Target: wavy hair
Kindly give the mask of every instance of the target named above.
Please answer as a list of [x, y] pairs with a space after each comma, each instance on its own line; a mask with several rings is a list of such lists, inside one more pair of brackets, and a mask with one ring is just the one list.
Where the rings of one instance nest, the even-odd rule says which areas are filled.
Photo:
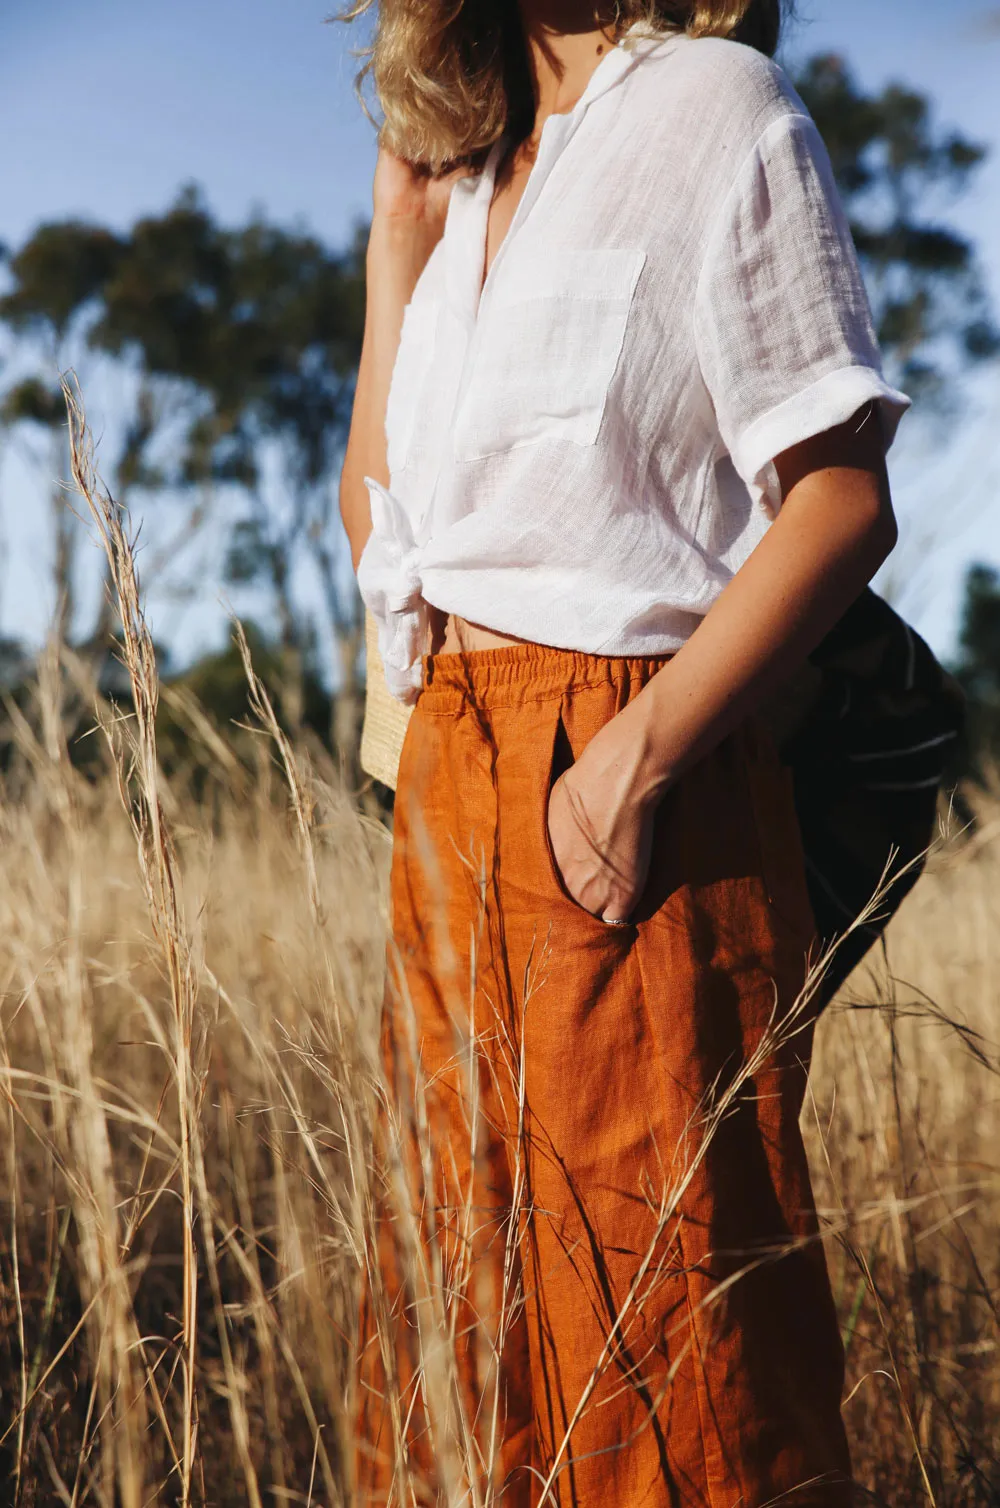
[[[530, 132], [534, 113], [534, 93], [516, 0], [351, 0], [338, 18], [348, 22], [374, 10], [374, 34], [357, 79], [359, 92], [370, 75], [384, 118], [379, 135], [391, 151], [435, 173], [463, 162], [475, 161], [508, 129], [518, 138]], [[770, 56], [776, 51], [787, 0], [615, 0], [615, 27], [634, 36], [684, 31], [692, 37], [713, 36], [741, 41]]]

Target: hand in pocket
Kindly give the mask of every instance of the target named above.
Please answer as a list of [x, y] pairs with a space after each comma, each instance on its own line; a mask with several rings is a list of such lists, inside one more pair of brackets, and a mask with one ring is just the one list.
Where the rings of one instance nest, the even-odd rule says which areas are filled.
[[617, 750], [615, 742], [602, 731], [592, 738], [578, 759], [558, 777], [550, 790], [546, 813], [549, 846], [563, 888], [583, 909], [605, 921], [627, 920], [643, 892], [650, 866], [655, 805], [636, 793], [635, 771], [627, 754]]

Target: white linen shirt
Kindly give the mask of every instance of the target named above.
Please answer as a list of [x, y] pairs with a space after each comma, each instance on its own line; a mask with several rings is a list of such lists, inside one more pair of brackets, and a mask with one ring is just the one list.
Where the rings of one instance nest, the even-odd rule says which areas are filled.
[[358, 566], [359, 590], [375, 618], [388, 689], [404, 704], [417, 700], [430, 604], [499, 632], [600, 655], [653, 655], [678, 650], [759, 541], [782, 502], [773, 458], [791, 445], [846, 420], [869, 399], [878, 399], [887, 446], [910, 399], [886, 383], [860, 269], [825, 147], [804, 105], [777, 64], [740, 43], [673, 33], [662, 39], [634, 35], [603, 57], [574, 109], [545, 120], [537, 156], [507, 233], [482, 284], [488, 214], [503, 143], [492, 148], [482, 172], [455, 183], [443, 233], [407, 305], [385, 414], [390, 487], [367, 478], [373, 526]]

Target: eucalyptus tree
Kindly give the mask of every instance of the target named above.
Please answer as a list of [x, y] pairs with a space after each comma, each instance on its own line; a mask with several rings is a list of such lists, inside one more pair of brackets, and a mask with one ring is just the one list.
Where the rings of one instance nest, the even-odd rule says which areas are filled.
[[[114, 363], [131, 378], [131, 404], [109, 471], [121, 506], [140, 494], [147, 509], [166, 492], [188, 499], [185, 534], [208, 517], [227, 534], [223, 557], [230, 580], [265, 584], [274, 604], [288, 680], [286, 703], [293, 721], [301, 703], [302, 657], [310, 638], [310, 621], [296, 593], [296, 575], [306, 557], [315, 570], [326, 618], [325, 650], [338, 653], [351, 722], [358, 714], [361, 617], [356, 591], [340, 567], [335, 482], [346, 431], [363, 323], [363, 247], [359, 238], [344, 252], [333, 252], [307, 233], [287, 231], [257, 218], [235, 229], [220, 225], [194, 189], [188, 188], [164, 214], [142, 217], [124, 235], [72, 221], [41, 226], [8, 260], [9, 290], [0, 303], [0, 319], [35, 355], [34, 368], [7, 389], [3, 412], [8, 423], [35, 423], [58, 435], [63, 421], [54, 377], [71, 347]], [[88, 638], [104, 645], [110, 625], [103, 615]], [[64, 571], [63, 596], [71, 601], [70, 571]]]
[[940, 402], [945, 398], [948, 379], [966, 367], [997, 355], [1000, 341], [973, 243], [941, 218], [949, 203], [968, 189], [972, 175], [985, 159], [987, 149], [956, 131], [936, 128], [930, 99], [896, 82], [871, 95], [862, 91], [844, 58], [828, 53], [812, 58], [796, 76], [796, 85], [825, 140], [872, 301], [879, 338], [894, 376], [913, 396]]

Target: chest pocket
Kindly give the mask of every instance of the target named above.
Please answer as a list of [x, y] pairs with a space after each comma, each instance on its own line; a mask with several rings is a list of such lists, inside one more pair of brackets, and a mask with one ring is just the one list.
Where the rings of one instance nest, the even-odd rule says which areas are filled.
[[595, 444], [604, 414], [609, 387], [619, 363], [631, 304], [646, 255], [642, 249], [555, 250], [549, 260], [510, 259], [488, 295], [488, 307], [481, 312], [476, 353], [456, 416], [454, 438], [456, 459], [467, 462], [516, 447], [555, 438], [584, 446]]
[[418, 434], [417, 425], [434, 350], [438, 305], [429, 300], [408, 303], [404, 312], [398, 348], [386, 403], [385, 428], [389, 471], [395, 473], [405, 468]]

